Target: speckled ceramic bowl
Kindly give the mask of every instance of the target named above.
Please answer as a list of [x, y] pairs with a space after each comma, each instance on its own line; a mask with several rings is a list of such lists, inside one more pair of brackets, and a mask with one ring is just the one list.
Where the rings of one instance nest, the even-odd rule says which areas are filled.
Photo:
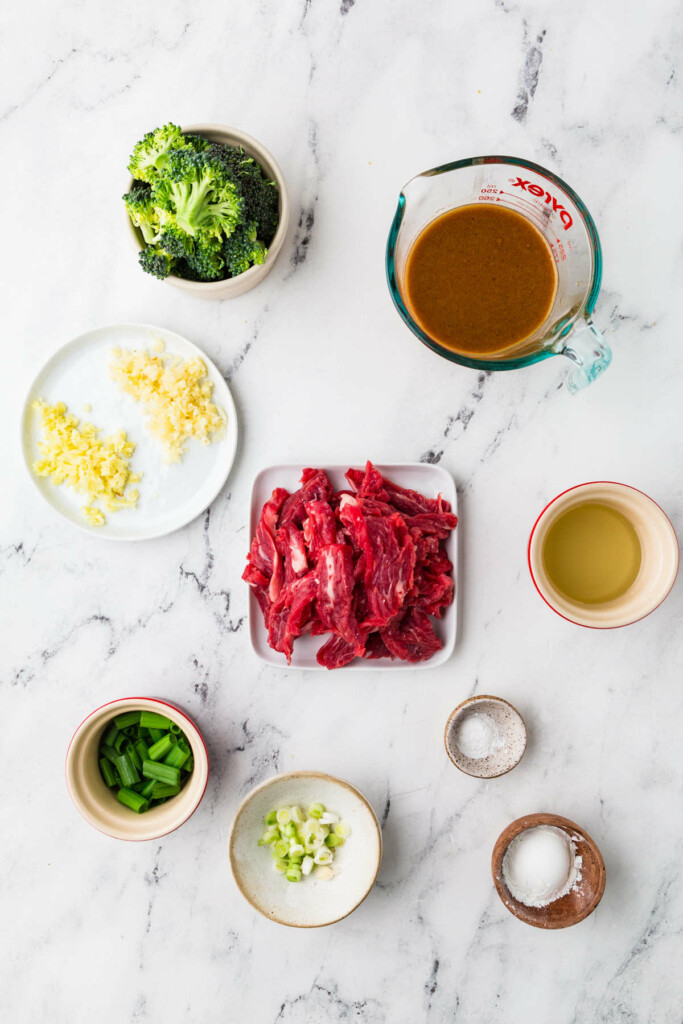
[[[213, 300], [220, 300], [237, 297], [257, 286], [271, 270], [279, 254], [285, 239], [289, 222], [289, 203], [286, 185], [281, 169], [271, 153], [253, 137], [235, 128], [212, 123], [183, 126], [183, 132], [202, 136], [210, 140], [233, 146], [241, 146], [247, 154], [255, 159], [269, 178], [277, 183], [280, 197], [280, 217], [277, 230], [269, 247], [265, 262], [261, 265], [256, 265], [238, 276], [225, 280], [197, 282], [171, 275], [164, 279], [165, 282], [197, 298]], [[139, 229], [134, 226], [124, 208], [128, 232], [137, 253], [146, 245]], [[132, 187], [133, 179], [128, 179], [127, 192]]]
[[[447, 754], [455, 766], [468, 775], [484, 779], [499, 777], [513, 769], [520, 761], [526, 748], [527, 736], [524, 720], [517, 710], [502, 698], [486, 695], [480, 695], [469, 698], [456, 707], [447, 720], [444, 735], [444, 740]], [[500, 743], [487, 757], [474, 759], [465, 755], [458, 746], [458, 730], [467, 717], [478, 714], [485, 714], [492, 720], [497, 730]]]
[[[492, 858], [492, 871], [495, 887], [503, 903], [512, 914], [527, 924], [544, 929], [557, 929], [571, 926], [583, 920], [593, 912], [603, 896], [606, 880], [605, 864], [598, 846], [586, 831], [570, 820], [555, 814], [535, 813], [515, 820], [501, 833], [494, 847]], [[503, 860], [510, 843], [524, 831], [541, 825], [547, 825], [564, 830], [573, 841], [578, 855], [582, 856], [581, 877], [576, 886], [562, 897], [544, 907], [531, 907], [515, 899], [508, 889], [503, 874]]]
[[[361, 904], [373, 887], [380, 867], [382, 852], [381, 830], [373, 809], [365, 797], [350, 783], [323, 773], [307, 771], [297, 771], [269, 779], [252, 790], [241, 803], [233, 820], [229, 842], [229, 854], [232, 873], [239, 890], [247, 901], [264, 916], [283, 925], [304, 928], [331, 924], [347, 916]], [[351, 835], [336, 853], [334, 863], [334, 877], [326, 881], [316, 878], [315, 872], [297, 883], [291, 883], [273, 869], [273, 858], [269, 847], [259, 847], [258, 842], [264, 831], [264, 817], [273, 810], [296, 804], [304, 809], [316, 802], [322, 803], [328, 811], [338, 814], [351, 829]]]
[[[69, 746], [66, 759], [66, 782], [72, 800], [83, 817], [98, 830], [114, 838], [135, 841], [156, 839], [180, 827], [195, 811], [204, 794], [208, 780], [209, 768], [208, 756], [202, 736], [188, 716], [171, 704], [155, 698], [126, 698], [110, 702], [95, 710], [83, 721], [74, 734]], [[98, 747], [102, 735], [114, 717], [125, 712], [143, 709], [151, 710], [166, 716], [181, 728], [191, 747], [194, 759], [194, 767], [188, 781], [177, 796], [141, 814], [137, 814], [121, 804], [101, 778], [98, 761]]]

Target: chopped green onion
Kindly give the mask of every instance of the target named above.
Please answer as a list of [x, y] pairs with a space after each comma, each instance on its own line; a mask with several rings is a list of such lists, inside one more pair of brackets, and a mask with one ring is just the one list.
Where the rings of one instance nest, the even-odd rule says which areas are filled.
[[277, 816], [275, 811], [272, 811], [265, 817], [264, 821], [267, 826], [271, 826], [277, 824]]
[[168, 785], [160, 782], [155, 782], [153, 792], [154, 799], [168, 798], [176, 795], [181, 791], [179, 786]]
[[344, 845], [345, 840], [341, 837], [333, 833], [327, 836], [324, 841], [326, 846], [330, 848], [338, 847]]
[[286, 879], [291, 882], [299, 882], [301, 878], [302, 874], [301, 869], [297, 866], [291, 865], [293, 866], [288, 867], [285, 873]]
[[164, 763], [178, 768], [182, 768], [190, 756], [189, 752], [184, 750], [179, 743], [175, 743], [171, 750], [164, 759]]
[[281, 831], [283, 835], [289, 838], [295, 837], [297, 833], [296, 827], [294, 823], [290, 822], [282, 827], [281, 825]]
[[164, 759], [176, 743], [175, 739], [172, 737], [170, 733], [166, 733], [156, 742], [149, 748], [149, 760], [154, 761], [159, 761]]
[[125, 748], [125, 752], [128, 756], [138, 771], [141, 770], [143, 758], [140, 757], [135, 746], [130, 738]]
[[310, 856], [305, 856], [302, 862], [301, 869], [303, 876], [309, 876], [314, 866], [314, 859]]
[[321, 817], [325, 810], [324, 806], [319, 803], [313, 803], [309, 808], [309, 814], [311, 818], [318, 819]]
[[137, 739], [134, 743], [135, 749], [141, 761], [149, 760], [149, 749], [145, 743], [143, 739]]
[[107, 787], [111, 787], [117, 785], [117, 776], [115, 773], [111, 763], [106, 757], [101, 757], [99, 760], [100, 771], [104, 782]]
[[278, 825], [282, 826], [286, 826], [290, 823], [291, 819], [291, 814], [289, 808], [280, 808], [276, 813], [276, 818]]
[[334, 833], [344, 839], [348, 838], [351, 834], [351, 829], [349, 825], [343, 822], [339, 822], [334, 828]]
[[180, 775], [179, 769], [160, 763], [149, 760], [143, 762], [142, 773], [144, 777], [175, 786], [179, 785]]
[[172, 733], [176, 735], [182, 736], [183, 734], [181, 729], [175, 722], [171, 721], [169, 728]]
[[129, 711], [115, 717], [114, 722], [117, 728], [121, 730], [128, 728], [130, 726], [135, 726], [140, 724], [141, 718], [141, 711]]
[[141, 794], [146, 798], [151, 798], [156, 785], [160, 785], [154, 780], [148, 780], [140, 791]]
[[106, 744], [113, 747], [117, 734], [118, 736], [119, 730], [113, 721], [105, 731], [99, 745]]
[[117, 757], [115, 764], [120, 776], [123, 786], [128, 787], [140, 781], [140, 776], [135, 766], [127, 754], [123, 753]]
[[113, 747], [107, 744], [101, 743], [99, 752], [109, 760], [114, 765], [119, 755], [119, 752]]
[[193, 771], [194, 765], [194, 759], [191, 754], [183, 767], [184, 771], [189, 773]]
[[298, 806], [295, 805], [290, 808], [290, 820], [296, 824], [301, 824], [303, 820], [302, 812]]
[[313, 859], [315, 864], [322, 866], [331, 864], [333, 860], [333, 854], [331, 850], [323, 847], [316, 851]]
[[161, 739], [165, 734], [163, 730], [155, 727], [150, 727], [148, 730], [152, 743], [154, 743]]
[[289, 843], [285, 840], [279, 840], [274, 843], [273, 847], [274, 855], [280, 859], [284, 859], [289, 855], [290, 849]]
[[274, 869], [279, 873], [283, 874], [287, 871], [288, 867], [287, 862], [282, 859], [274, 861]]
[[161, 730], [168, 731], [170, 727], [171, 723], [169, 718], [155, 712], [147, 710], [143, 710], [140, 715], [140, 725], [150, 729], [154, 728]]
[[126, 787], [123, 787], [117, 791], [117, 799], [126, 806], [137, 813], [141, 813], [147, 810], [149, 806], [149, 801], [140, 794]]

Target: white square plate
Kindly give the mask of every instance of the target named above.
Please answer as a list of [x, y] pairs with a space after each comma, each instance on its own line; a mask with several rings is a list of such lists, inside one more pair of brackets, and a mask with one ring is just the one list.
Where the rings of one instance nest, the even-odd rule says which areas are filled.
[[[377, 671], [434, 668], [444, 663], [453, 653], [457, 631], [458, 584], [457, 577], [457, 526], [445, 542], [446, 551], [453, 565], [455, 596], [453, 603], [445, 611], [442, 619], [430, 618], [436, 633], [442, 642], [442, 648], [428, 660], [414, 664], [388, 658], [372, 660], [356, 658], [342, 670]], [[250, 587], [249, 616], [251, 644], [258, 657], [266, 663], [281, 668], [328, 670], [319, 665], [316, 659], [317, 652], [329, 636], [314, 636], [305, 635], [297, 638], [294, 643], [291, 666], [287, 665], [285, 656], [269, 647], [262, 614], [254, 594]], [[435, 498], [440, 494], [450, 503], [453, 512], [457, 515], [457, 493], [453, 478], [442, 467], [420, 463], [377, 465], [377, 470], [398, 485], [418, 491], [428, 497]], [[256, 476], [252, 490], [249, 531], [250, 542], [254, 535], [263, 506], [276, 487], [283, 487], [292, 492], [298, 489], [305, 464], [295, 465], [287, 464], [267, 467]], [[344, 475], [350, 466], [346, 465], [322, 466], [336, 491], [350, 487]]]

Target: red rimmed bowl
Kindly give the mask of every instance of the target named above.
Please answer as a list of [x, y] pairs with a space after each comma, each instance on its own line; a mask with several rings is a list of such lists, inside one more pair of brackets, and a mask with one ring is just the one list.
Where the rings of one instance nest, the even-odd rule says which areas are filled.
[[[645, 493], [631, 486], [611, 481], [595, 481], [574, 486], [555, 497], [541, 513], [531, 531], [528, 547], [528, 562], [532, 580], [539, 594], [552, 610], [572, 623], [593, 628], [615, 628], [635, 623], [656, 609], [668, 595], [676, 579], [679, 563], [679, 552], [677, 536], [669, 519], [659, 505]], [[609, 506], [624, 515], [636, 530], [641, 548], [641, 565], [636, 579], [624, 594], [610, 601], [590, 605], [575, 601], [554, 587], [545, 569], [543, 557], [543, 548], [550, 528], [564, 512], [587, 501]]]
[[[114, 838], [130, 841], [141, 841], [157, 839], [179, 828], [195, 811], [202, 799], [208, 782], [209, 762], [207, 750], [201, 734], [188, 716], [173, 705], [157, 698], [124, 698], [107, 703], [91, 713], [76, 730], [68, 748], [65, 767], [67, 788], [78, 811], [93, 827]], [[114, 717], [128, 711], [149, 710], [166, 716], [183, 731], [191, 747], [194, 759], [194, 768], [181, 792], [176, 796], [142, 814], [137, 814], [121, 804], [104, 782], [99, 771], [98, 750], [102, 734]]]

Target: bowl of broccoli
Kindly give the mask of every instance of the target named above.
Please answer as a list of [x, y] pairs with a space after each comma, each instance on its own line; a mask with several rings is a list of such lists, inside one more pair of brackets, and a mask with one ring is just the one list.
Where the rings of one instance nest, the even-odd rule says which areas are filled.
[[184, 128], [170, 123], [146, 134], [134, 147], [128, 168], [132, 176], [127, 193], [123, 196], [129, 229], [144, 271], [199, 298], [218, 299], [236, 297], [256, 286], [269, 273], [282, 247], [288, 226], [289, 208], [286, 187], [280, 168], [270, 153], [256, 139], [234, 128], [212, 124], [194, 125]]

